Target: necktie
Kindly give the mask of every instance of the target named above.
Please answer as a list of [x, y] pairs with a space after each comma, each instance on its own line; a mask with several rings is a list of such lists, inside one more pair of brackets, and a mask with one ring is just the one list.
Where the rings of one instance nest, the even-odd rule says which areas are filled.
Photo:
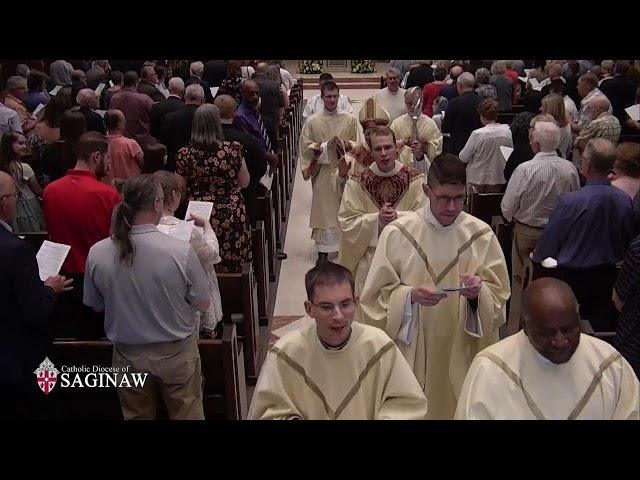
[[267, 149], [270, 153], [272, 150], [272, 146], [268, 135], [264, 124], [262, 118], [262, 117], [258, 112], [258, 123], [261, 130], [262, 136], [266, 146]]

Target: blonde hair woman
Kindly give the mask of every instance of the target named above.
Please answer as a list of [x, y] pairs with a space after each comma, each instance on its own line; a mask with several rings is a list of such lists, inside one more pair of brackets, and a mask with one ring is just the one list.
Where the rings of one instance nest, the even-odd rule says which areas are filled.
[[543, 97], [541, 104], [541, 113], [551, 115], [560, 129], [561, 136], [558, 148], [562, 157], [568, 160], [572, 147], [572, 135], [569, 120], [566, 112], [563, 98], [560, 95], [553, 94]]

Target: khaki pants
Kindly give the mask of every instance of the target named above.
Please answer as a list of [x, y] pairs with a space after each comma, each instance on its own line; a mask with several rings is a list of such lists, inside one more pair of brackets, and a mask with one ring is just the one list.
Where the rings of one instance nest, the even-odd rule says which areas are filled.
[[113, 356], [113, 367], [129, 366], [129, 372], [149, 372], [144, 387], [118, 388], [117, 390], [125, 420], [155, 419], [159, 402], [163, 401], [170, 419], [175, 420], [204, 420], [203, 403], [203, 379], [201, 373], [201, 364], [198, 347], [198, 333], [196, 330], [192, 335], [180, 341], [143, 345], [114, 345]]
[[513, 230], [512, 255], [512, 289], [507, 327], [507, 336], [516, 333], [520, 327], [521, 303], [523, 291], [523, 284], [524, 264], [530, 253], [534, 251], [537, 242], [543, 232], [543, 228], [534, 228], [520, 223], [516, 223]]

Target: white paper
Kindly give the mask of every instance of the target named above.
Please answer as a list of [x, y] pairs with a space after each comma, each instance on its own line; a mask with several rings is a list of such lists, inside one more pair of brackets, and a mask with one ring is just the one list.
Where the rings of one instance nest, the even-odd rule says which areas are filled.
[[33, 118], [37, 118], [38, 113], [46, 106], [44, 104], [40, 103], [36, 108], [32, 114], [32, 115]]
[[185, 215], [185, 220], [189, 219], [191, 214], [204, 219], [208, 221], [210, 219], [213, 208], [213, 202], [195, 201], [190, 201]]
[[330, 163], [327, 146], [328, 142], [323, 142], [321, 145], [322, 151], [318, 159], [317, 163], [321, 165], [329, 165]]
[[55, 96], [62, 88], [62, 86], [58, 85], [57, 85], [48, 93], [52, 96]]
[[500, 150], [505, 160], [506, 161], [507, 161], [512, 153], [513, 153], [514, 149], [510, 147], [504, 146], [500, 146]]
[[45, 240], [43, 243], [36, 256], [37, 263], [39, 268], [40, 279], [43, 281], [52, 276], [58, 275], [63, 264], [69, 252], [71, 247], [68, 245], [56, 243]]
[[96, 113], [102, 117], [104, 118], [105, 114], [106, 114], [106, 110], [95, 110], [95, 114]]
[[549, 257], [548, 257], [542, 261], [541, 264], [544, 268], [557, 268], [558, 264], [557, 260], [553, 258]]
[[639, 121], [640, 119], [640, 104], [636, 104], [629, 107], [625, 109], [625, 112], [635, 121]]
[[113, 80], [112, 82], [110, 79], [109, 84], [112, 89], [114, 86]]
[[528, 80], [528, 78], [526, 77], [520, 77], [519, 75], [518, 79], [524, 83], [526, 84]]
[[182, 221], [174, 225], [165, 225], [161, 224], [157, 225], [157, 229], [161, 232], [178, 239], [184, 241], [189, 242], [191, 237], [192, 232], [194, 227], [194, 221], [192, 220], [190, 221]]
[[530, 83], [533, 90], [539, 91], [543, 88], [538, 80], [534, 78], [530, 78], [532, 79], [529, 79], [529, 83]]
[[106, 84], [101, 82], [95, 90], [95, 94], [99, 97], [100, 97], [101, 93], [105, 87]]
[[217, 93], [219, 89], [219, 87], [210, 87], [211, 95], [215, 98]]
[[535, 71], [535, 69], [524, 69], [525, 74], [528, 78], [530, 74], [530, 72]]
[[267, 190], [271, 190], [271, 187], [273, 179], [273, 174], [271, 171], [270, 166], [268, 166], [266, 171], [259, 181], [259, 183], [263, 185]]

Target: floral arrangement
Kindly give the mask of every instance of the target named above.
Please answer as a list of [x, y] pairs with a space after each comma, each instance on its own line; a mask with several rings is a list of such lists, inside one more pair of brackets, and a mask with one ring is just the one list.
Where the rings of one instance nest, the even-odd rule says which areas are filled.
[[351, 73], [371, 73], [375, 72], [375, 60], [351, 60]]
[[301, 60], [299, 63], [299, 72], [302, 74], [319, 74], [323, 72], [323, 60]]

